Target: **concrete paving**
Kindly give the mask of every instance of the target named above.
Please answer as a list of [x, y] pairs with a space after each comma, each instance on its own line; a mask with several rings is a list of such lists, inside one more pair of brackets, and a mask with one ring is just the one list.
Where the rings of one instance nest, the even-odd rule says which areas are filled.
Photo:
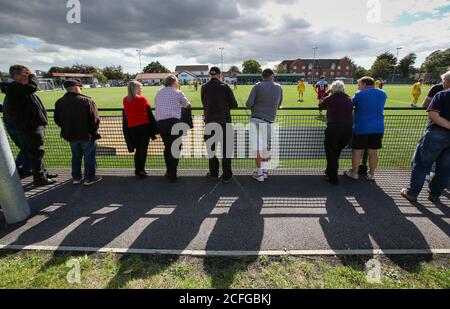
[[428, 253], [450, 253], [450, 192], [446, 191], [440, 204], [433, 204], [427, 200], [425, 192], [416, 204], [409, 203], [399, 195], [399, 190], [407, 184], [409, 177], [408, 171], [380, 171], [377, 183], [370, 183], [364, 180], [354, 181], [342, 178], [340, 186], [329, 185], [316, 171], [303, 176], [272, 176], [267, 182], [257, 183], [248, 176], [236, 176], [231, 184], [214, 183], [201, 176], [182, 176], [177, 184], [171, 184], [162, 176], [153, 176], [138, 182], [129, 171], [102, 171], [104, 181], [92, 187], [74, 186], [70, 183], [68, 171], [59, 171], [62, 175], [57, 185], [42, 189], [33, 189], [26, 180], [24, 184], [33, 214], [29, 220], [21, 224], [0, 227], [0, 248], [21, 249], [118, 252], [186, 254], [201, 255], [309, 254]]

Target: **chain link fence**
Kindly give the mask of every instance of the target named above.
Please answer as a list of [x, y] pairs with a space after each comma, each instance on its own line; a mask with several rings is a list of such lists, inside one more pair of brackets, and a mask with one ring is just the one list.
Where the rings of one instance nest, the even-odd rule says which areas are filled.
[[[272, 139], [272, 159], [276, 168], [285, 171], [301, 169], [325, 169], [326, 163], [324, 144], [324, 131], [326, 127], [326, 118], [319, 116], [318, 110], [311, 108], [289, 108], [278, 116]], [[384, 147], [380, 153], [380, 169], [409, 169], [415, 148], [426, 127], [428, 118], [425, 112], [406, 109], [391, 108], [387, 110], [385, 118], [386, 130], [384, 141]], [[133, 153], [129, 153], [123, 135], [121, 109], [100, 109], [101, 123], [99, 132], [103, 138], [98, 141], [97, 160], [98, 168], [107, 169], [134, 169]], [[202, 170], [207, 171], [208, 167], [207, 153], [204, 140], [204, 124], [200, 109], [195, 109], [194, 116], [194, 127], [183, 139], [183, 146], [180, 170]], [[255, 165], [249, 139], [249, 115], [243, 110], [234, 111], [233, 122], [235, 135], [233, 168], [235, 172], [252, 170]], [[50, 168], [69, 168], [71, 164], [71, 154], [69, 144], [60, 137], [60, 131], [54, 122], [51, 111], [49, 111], [50, 118], [46, 133], [46, 153], [45, 158], [46, 166]], [[162, 140], [158, 139], [150, 142], [148, 153], [147, 168], [157, 170], [165, 168], [163, 153], [164, 148]], [[341, 168], [351, 168], [351, 150], [346, 148], [341, 158]], [[14, 154], [17, 155], [17, 148], [11, 143]]]

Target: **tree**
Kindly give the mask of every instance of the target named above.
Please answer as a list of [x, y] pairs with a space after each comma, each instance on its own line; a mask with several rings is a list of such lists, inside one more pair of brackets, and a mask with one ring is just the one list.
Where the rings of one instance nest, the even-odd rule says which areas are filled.
[[258, 61], [251, 59], [244, 61], [243, 66], [242, 64], [244, 74], [255, 74], [262, 73], [262, 69], [260, 64]]
[[143, 71], [145, 73], [170, 73], [170, 70], [169, 70], [164, 66], [157, 61], [156, 62], [152, 62], [145, 67]]
[[97, 80], [101, 83], [105, 83], [109, 80], [108, 79], [102, 72], [98, 71], [91, 73], [95, 76], [93, 77], [98, 79]]
[[118, 65], [120, 66], [109, 66], [105, 67], [102, 71], [103, 75], [109, 80], [124, 80], [125, 78], [125, 74], [124, 74], [122, 66]]
[[231, 66], [228, 72], [232, 73], [239, 74], [241, 73], [240, 69], [236, 66]]
[[92, 74], [96, 73], [100, 71], [97, 67], [90, 65], [80, 64], [76, 63], [78, 64], [73, 65], [71, 69], [72, 72], [70, 73], [87, 74]]
[[359, 79], [365, 76], [369, 76], [372, 74], [370, 74], [371, 72], [365, 68], [361, 66], [357, 65], [355, 66], [354, 77], [355, 79]]
[[278, 74], [284, 74], [288, 73], [288, 69], [286, 69], [284, 65], [280, 64], [276, 66], [276, 69], [275, 69]]
[[398, 71], [404, 79], [405, 78], [409, 78], [409, 76], [415, 72], [415, 70], [414, 65], [417, 58], [417, 55], [414, 53], [410, 53], [402, 59], [400, 61], [398, 65]]
[[371, 75], [375, 77], [376, 78], [381, 78], [386, 79], [390, 77], [393, 71], [393, 67], [389, 62], [387, 59], [379, 59], [381, 60], [376, 60], [371, 69]]
[[440, 75], [444, 73], [449, 69], [450, 61], [450, 49], [448, 49], [443, 51], [439, 50], [434, 52], [427, 57], [421, 68], [421, 72], [430, 74], [430, 78], [439, 79]]
[[381, 78], [387, 79], [388, 78], [393, 74], [395, 66], [397, 65], [397, 59], [393, 54], [389, 52], [385, 52], [377, 57], [371, 69], [371, 74], [376, 78], [380, 77]]
[[1, 71], [0, 74], [0, 81], [3, 81], [4, 79], [4, 77]]

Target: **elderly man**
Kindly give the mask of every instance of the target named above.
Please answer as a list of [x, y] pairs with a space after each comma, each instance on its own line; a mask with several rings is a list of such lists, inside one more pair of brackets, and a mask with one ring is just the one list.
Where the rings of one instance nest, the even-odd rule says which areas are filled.
[[375, 181], [375, 173], [379, 162], [378, 152], [382, 147], [382, 142], [384, 134], [384, 109], [387, 99], [387, 95], [383, 90], [375, 88], [375, 82], [373, 78], [369, 77], [363, 77], [358, 82], [358, 90], [353, 99], [353, 104], [355, 108], [352, 149], [353, 149], [353, 168], [345, 173], [346, 176], [355, 180], [359, 179], [358, 170], [360, 166], [363, 152], [367, 150], [369, 161], [369, 172], [365, 178], [370, 181]]
[[172, 146], [175, 141], [180, 138], [180, 134], [172, 134], [172, 128], [180, 122], [182, 112], [182, 108], [191, 108], [191, 104], [182, 91], [177, 90], [178, 86], [178, 80], [176, 76], [171, 74], [165, 79], [164, 84], [165, 88], [161, 89], [157, 94], [155, 98], [156, 117], [160, 134], [163, 140], [165, 148], [164, 153], [164, 157], [167, 170], [167, 174], [166, 175], [171, 183], [177, 182], [177, 169], [179, 161], [178, 154], [172, 153]]
[[[67, 92], [65, 95], [56, 102], [54, 118], [55, 122], [61, 129], [61, 137], [70, 143], [72, 155], [72, 181], [74, 185], [79, 185], [84, 179], [84, 186], [90, 186], [102, 180], [102, 177], [96, 175], [96, 142], [100, 137], [98, 130], [100, 123], [98, 112], [95, 102], [89, 97], [82, 94], [82, 83], [78, 80], [67, 80], [63, 85]], [[83, 179], [81, 171], [81, 165], [83, 157], [85, 170]]]
[[27, 67], [20, 65], [12, 65], [9, 71], [11, 79], [0, 85], [2, 92], [6, 94], [6, 98], [8, 103], [8, 113], [21, 142], [26, 151], [33, 173], [35, 186], [44, 186], [54, 184], [56, 181], [52, 179], [59, 175], [47, 173], [44, 166], [44, 159], [45, 149], [44, 145], [45, 137], [45, 130], [48, 123], [48, 119], [47, 112], [42, 102], [36, 93], [38, 90], [38, 81], [36, 77]]
[[430, 122], [424, 135], [417, 146], [413, 161], [413, 169], [410, 184], [408, 188], [401, 191], [402, 196], [411, 202], [416, 202], [423, 188], [426, 177], [430, 172], [434, 163], [436, 163], [436, 173], [429, 185], [429, 200], [433, 202], [438, 202], [442, 193], [449, 183], [450, 179], [450, 71], [442, 75], [443, 86], [444, 90], [435, 95], [428, 109]]
[[256, 158], [257, 171], [251, 176], [259, 182], [263, 182], [269, 178], [269, 158], [270, 160], [269, 144], [271, 137], [271, 129], [272, 125], [275, 121], [278, 109], [281, 107], [283, 99], [283, 93], [281, 85], [274, 82], [274, 72], [269, 69], [265, 69], [262, 74], [263, 81], [255, 85], [252, 89], [246, 104], [249, 109], [251, 109], [251, 139], [253, 143], [253, 146], [257, 153]]
[[329, 182], [333, 184], [338, 184], [338, 178], [339, 160], [342, 150], [349, 145], [352, 137], [353, 115], [353, 106], [352, 99], [345, 92], [345, 84], [341, 81], [336, 81], [331, 85], [330, 95], [324, 98], [319, 105], [320, 110], [327, 110], [327, 128], [325, 132], [325, 148], [327, 160], [327, 168], [325, 173]]

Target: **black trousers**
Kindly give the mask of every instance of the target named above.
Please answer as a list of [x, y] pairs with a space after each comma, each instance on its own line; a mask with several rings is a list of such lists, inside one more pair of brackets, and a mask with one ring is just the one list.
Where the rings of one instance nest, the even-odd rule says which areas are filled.
[[348, 146], [351, 140], [352, 136], [352, 125], [329, 125], [325, 132], [325, 147], [327, 162], [327, 166], [326, 173], [332, 182], [338, 182], [339, 159], [341, 155], [343, 149]]
[[[209, 168], [211, 176], [215, 177], [219, 177], [220, 169], [220, 164], [216, 154], [217, 147], [220, 142], [222, 149], [222, 159], [223, 179], [227, 180], [231, 179], [233, 175], [232, 170], [232, 163], [231, 154], [227, 154], [232, 150], [227, 148], [226, 141], [228, 136], [234, 132], [227, 132], [227, 124], [220, 124], [221, 128], [222, 128], [223, 136], [222, 140], [217, 140], [211, 145], [210, 150], [213, 152], [210, 157], [209, 162]], [[216, 132], [213, 131], [211, 134], [205, 134], [205, 141], [209, 142], [208, 141], [215, 136]]]
[[165, 149], [164, 150], [164, 157], [167, 170], [168, 177], [173, 180], [177, 177], [177, 169], [179, 161], [179, 155], [182, 146], [181, 142], [177, 154], [172, 153], [172, 146], [176, 140], [180, 138], [183, 135], [180, 133], [172, 135], [171, 131], [173, 127], [181, 121], [178, 119], [168, 119], [166, 120], [162, 120], [158, 122], [158, 126], [162, 140], [163, 140]]
[[46, 178], [45, 168], [43, 160], [45, 152], [44, 142], [45, 138], [45, 126], [40, 126], [34, 129], [26, 130], [20, 130], [20, 134], [24, 143], [24, 145], [27, 151], [30, 164], [32, 168], [35, 181], [41, 180]]
[[132, 137], [133, 143], [136, 148], [134, 157], [135, 169], [136, 172], [141, 172], [145, 170], [146, 160], [147, 160], [148, 148], [150, 140], [150, 130], [148, 125], [136, 126], [138, 127], [129, 128], [130, 136]]

